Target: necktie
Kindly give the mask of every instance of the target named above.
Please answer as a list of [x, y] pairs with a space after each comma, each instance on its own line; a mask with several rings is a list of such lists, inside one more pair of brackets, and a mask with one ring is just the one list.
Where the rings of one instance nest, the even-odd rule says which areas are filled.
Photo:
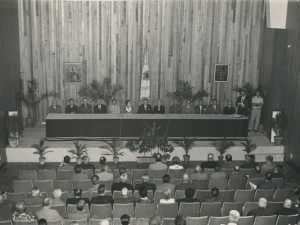
[[145, 110], [146, 112], [147, 110], [147, 106], [144, 106]]
[[200, 106], [200, 114], [202, 114], [202, 111], [201, 113], [202, 109], [202, 106]]

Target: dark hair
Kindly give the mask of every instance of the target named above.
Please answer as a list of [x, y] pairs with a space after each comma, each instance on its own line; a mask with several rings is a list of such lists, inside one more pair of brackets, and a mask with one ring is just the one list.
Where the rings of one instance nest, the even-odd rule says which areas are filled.
[[256, 92], [259, 92], [261, 95], [262, 91], [261, 90], [257, 89]]
[[102, 156], [99, 160], [100, 164], [105, 164], [106, 162], [106, 158]]
[[123, 175], [122, 174], [126, 173], [126, 168], [125, 167], [121, 167], [120, 169], [119, 167], [119, 175]]
[[73, 101], [74, 103], [74, 99], [72, 98], [68, 100], [70, 101], [68, 102]]
[[103, 184], [101, 184], [98, 188], [98, 194], [101, 194], [105, 193], [106, 189], [106, 186]]
[[187, 98], [186, 103], [189, 101], [191, 104], [191, 100], [189, 98], [188, 100]]
[[70, 159], [71, 160], [69, 156], [65, 156], [64, 159], [65, 164], [66, 163], [70, 163]]
[[255, 173], [260, 173], [261, 172], [261, 168], [258, 164], [256, 167], [255, 165]]
[[141, 186], [139, 189], [139, 195], [143, 198], [147, 197], [147, 188], [145, 186]]
[[170, 181], [170, 176], [167, 174], [165, 174], [162, 179], [163, 179], [163, 183], [169, 183]]
[[218, 197], [219, 195], [219, 189], [215, 187], [211, 189], [211, 195], [214, 197]]
[[251, 154], [248, 156], [248, 158], [251, 162], [255, 162], [255, 155]]
[[[293, 190], [293, 194], [296, 196], [299, 196], [300, 198], [299, 194], [300, 196], [300, 188], [298, 187]], [[299, 201], [300, 201], [300, 200], [299, 199]]]
[[98, 184], [99, 180], [99, 176], [98, 175], [94, 175], [91, 177], [91, 181], [93, 185], [94, 185]]
[[112, 103], [114, 101], [118, 102], [117, 101], [116, 99], [112, 99]]
[[267, 172], [266, 174], [265, 172], [265, 176], [266, 180], [270, 180], [268, 181], [272, 180], [272, 176], [273, 176], [271, 172]]
[[228, 153], [225, 157], [226, 161], [232, 161], [232, 156], [229, 154]]
[[156, 153], [155, 158], [156, 162], [161, 162], [162, 160], [162, 155], [160, 153]]
[[188, 198], [193, 198], [193, 197], [195, 194], [195, 190], [192, 188], [187, 188], [185, 191], [185, 196]]
[[84, 99], [87, 100], [86, 96], [85, 98], [84, 96], [82, 99], [83, 102]]
[[130, 222], [130, 216], [126, 214], [123, 214], [120, 218], [121, 224], [124, 225], [128, 225]]
[[47, 223], [46, 219], [39, 219], [38, 221], [38, 225], [47, 225]]
[[131, 102], [131, 100], [126, 100], [125, 102], [125, 106], [127, 106], [128, 102]]
[[82, 192], [82, 189], [77, 189], [79, 188], [73, 190], [74, 192], [74, 196], [81, 196]]
[[266, 157], [267, 161], [272, 162], [273, 162], [273, 157], [270, 155]]
[[179, 157], [175, 156], [172, 158], [172, 165], [180, 165], [180, 161]]
[[215, 99], [214, 97], [213, 101], [217, 101], [216, 97]]
[[148, 100], [149, 99], [145, 98], [144, 97], [143, 102], [146, 101], [148, 102]]
[[83, 169], [80, 165], [76, 165], [74, 168], [75, 173], [77, 174], [81, 173], [82, 169]]
[[83, 211], [85, 204], [85, 200], [82, 199], [79, 201], [78, 202], [76, 205], [76, 210], [79, 211]]
[[215, 171], [218, 172], [220, 171], [220, 166], [218, 165], [215, 166]]
[[175, 225], [185, 225], [186, 223], [186, 218], [182, 215], [178, 215], [175, 219]]
[[277, 164], [276, 169], [278, 172], [278, 173], [282, 173], [283, 171], [283, 166], [282, 165], [278, 165]]

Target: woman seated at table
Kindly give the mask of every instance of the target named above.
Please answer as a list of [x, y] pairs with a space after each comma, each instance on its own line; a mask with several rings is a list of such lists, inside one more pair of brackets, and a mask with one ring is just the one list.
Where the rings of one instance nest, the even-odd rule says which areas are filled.
[[154, 114], [165, 114], [165, 107], [160, 103], [162, 103], [161, 100], [158, 100], [157, 103], [157, 105], [153, 107], [153, 110]]
[[125, 108], [123, 113], [126, 114], [134, 114], [134, 108], [135, 107], [131, 106], [131, 101], [130, 100], [126, 100], [125, 104], [126, 104]]
[[169, 167], [169, 169], [177, 170], [178, 169], [183, 169], [183, 166], [180, 166], [180, 161], [179, 157], [176, 156], [172, 158], [172, 166]]

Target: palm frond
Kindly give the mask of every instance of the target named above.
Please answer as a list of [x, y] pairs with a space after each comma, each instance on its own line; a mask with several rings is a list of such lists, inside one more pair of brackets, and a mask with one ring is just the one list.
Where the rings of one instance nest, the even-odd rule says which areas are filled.
[[245, 142], [241, 142], [241, 143], [244, 147], [243, 151], [245, 151], [248, 155], [252, 152], [257, 148], [257, 145], [254, 143], [252, 143], [252, 140], [248, 139], [246, 139]]
[[44, 151], [48, 148], [50, 147], [48, 146], [44, 146], [45, 140], [45, 138], [42, 138], [40, 139], [38, 144], [33, 144], [30, 146], [36, 149], [34, 153], [35, 154], [41, 155], [39, 156], [42, 157], [48, 153], [50, 152], [54, 152], [52, 151]]
[[221, 156], [226, 153], [228, 149], [236, 145], [235, 144], [233, 141], [220, 140], [222, 141], [214, 141], [211, 143], [220, 154]]
[[194, 147], [196, 138], [191, 139], [184, 137], [183, 140], [174, 140], [173, 143], [174, 143], [180, 147], [182, 147], [184, 150], [187, 156], [189, 151], [190, 150]]
[[71, 149], [67, 151], [73, 155], [76, 155], [72, 158], [80, 158], [84, 155], [89, 155], [87, 154], [88, 148], [87, 150], [87, 145], [83, 144], [83, 145], [81, 144], [77, 141], [73, 141], [74, 146], [75, 144], [75, 149]]

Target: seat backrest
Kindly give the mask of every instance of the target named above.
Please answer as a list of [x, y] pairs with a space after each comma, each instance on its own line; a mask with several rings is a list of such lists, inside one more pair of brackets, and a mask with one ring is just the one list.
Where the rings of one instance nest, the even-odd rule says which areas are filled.
[[[113, 169], [113, 173], [114, 177], [119, 177], [120, 176], [119, 171], [119, 169]], [[126, 174], [129, 175], [131, 174], [130, 169], [126, 169]]]
[[90, 209], [90, 214], [92, 218], [95, 215], [97, 215], [99, 219], [104, 219], [111, 218], [112, 211], [112, 207], [111, 204], [91, 204]]
[[99, 185], [103, 185], [101, 184], [105, 185], [107, 190], [110, 190], [113, 182], [111, 181], [99, 181]]
[[[145, 173], [149, 173], [149, 170], [147, 169], [132, 169], [131, 171], [132, 179], [141, 179], [142, 177]], [[161, 177], [159, 178], [157, 179], [159, 179], [163, 178]]]
[[229, 216], [219, 217], [217, 217], [211, 216], [209, 219], [208, 225], [217, 225], [224, 224], [228, 224], [229, 220]]
[[219, 192], [219, 196], [223, 198], [224, 200], [224, 202], [233, 202], [234, 200], [235, 190], [220, 190]]
[[[89, 219], [89, 225], [99, 225], [99, 223], [104, 219]], [[111, 218], [105, 218], [108, 219], [110, 222], [110, 224], [112, 224], [111, 221]]]
[[159, 215], [161, 219], [164, 218], [175, 218], [177, 216], [178, 208], [178, 204], [176, 203], [165, 204], [163, 203], [159, 203], [157, 206], [157, 211], [158, 217]]
[[224, 202], [223, 205], [221, 213], [221, 216], [228, 216], [230, 211], [232, 210], [236, 210], [237, 211], [242, 215], [244, 203], [240, 202]]
[[62, 205], [53, 205], [52, 204], [51, 209], [57, 210], [57, 211], [62, 218], [65, 218], [67, 213], [66, 212], [66, 205], [64, 204]]
[[210, 179], [200, 180], [198, 180], [192, 179], [192, 183], [195, 189], [198, 190], [208, 190], [209, 188]]
[[175, 218], [163, 218], [162, 221], [162, 225], [174, 225], [175, 223]]
[[248, 178], [246, 186], [246, 189], [251, 189], [250, 183], [248, 182], [250, 182], [256, 185], [259, 183], [263, 182], [265, 179], [263, 178]]
[[280, 189], [282, 188], [283, 184], [283, 178], [272, 178], [272, 182], [277, 184], [277, 188]]
[[73, 182], [70, 180], [56, 180], [53, 185], [54, 187], [54, 189], [61, 189], [63, 191], [68, 191], [69, 193], [70, 194], [73, 190], [74, 189], [73, 186]]
[[176, 190], [175, 193], [175, 201], [177, 201], [177, 200], [182, 198], [185, 194], [185, 190]]
[[[76, 205], [70, 204], [68, 204], [67, 207], [67, 213], [70, 212], [74, 211], [76, 209]], [[84, 208], [85, 212], [89, 212], [89, 205], [87, 204], [85, 204]]]
[[247, 215], [249, 212], [250, 211], [254, 209], [257, 209], [258, 207], [258, 203], [256, 202], [245, 202], [244, 207], [243, 216], [247, 216]]
[[[89, 191], [82, 191], [81, 196], [83, 198], [90, 198]], [[70, 196], [70, 198], [74, 198], [74, 191], [73, 191], [69, 194]]]
[[260, 198], [264, 198], [268, 201], [273, 201], [273, 197], [274, 197], [275, 190], [269, 190], [257, 189], [255, 193], [254, 200], [256, 203]]
[[33, 185], [31, 180], [20, 181], [14, 180], [13, 183], [13, 187], [14, 193], [24, 193], [31, 192], [31, 191], [33, 187]]
[[172, 181], [172, 183], [176, 186], [182, 184], [182, 179], [173, 178]]
[[85, 169], [87, 170], [82, 170], [82, 172], [80, 173], [87, 175], [89, 179], [93, 176], [93, 169]]
[[276, 215], [273, 215], [269, 216], [256, 216], [254, 221], [253, 225], [262, 225], [275, 224], [276, 222], [277, 215], [276, 217]]
[[22, 181], [29, 180], [33, 181], [39, 179], [37, 178], [37, 174], [36, 170], [19, 170], [18, 173], [18, 180]]
[[232, 168], [221, 168], [221, 171], [226, 173], [227, 177], [228, 177], [233, 173], [234, 169]]
[[187, 167], [186, 172], [190, 177], [190, 175], [195, 173], [195, 169], [193, 168], [188, 168]]
[[273, 202], [269, 201], [267, 205], [267, 208], [273, 216], [273, 213], [275, 216], [276, 211], [283, 208], [283, 202]]
[[26, 193], [7, 193], [7, 201], [10, 202], [15, 202], [13, 203], [23, 201], [26, 196]]
[[[113, 199], [116, 199], [121, 198], [121, 191], [114, 191], [113, 194]], [[128, 193], [128, 194], [130, 197], [133, 196], [132, 191], [133, 190], [129, 190]]]
[[6, 221], [0, 221], [0, 225], [13, 225], [12, 221], [10, 220]]
[[26, 212], [30, 212], [35, 216], [36, 216], [36, 212], [42, 209], [42, 206], [40, 205], [36, 205], [34, 206], [27, 206], [27, 208]]
[[134, 187], [138, 184], [142, 184], [143, 181], [140, 179], [134, 179], [133, 181], [133, 185]]
[[76, 182], [76, 180], [72, 183], [74, 183], [74, 188], [78, 188], [83, 190], [81, 191], [88, 191], [93, 185], [90, 180], [77, 180]]
[[215, 172], [215, 169], [213, 168], [204, 168], [203, 173], [205, 173], [209, 176], [208, 177], [213, 173]]
[[39, 188], [41, 192], [45, 192], [49, 193], [53, 191], [54, 187], [53, 189], [53, 184], [52, 180], [35, 180], [34, 182], [33, 180], [33, 185], [34, 187], [38, 187]]
[[14, 221], [14, 225], [37, 225], [37, 220], [31, 221], [16, 221], [18, 220]]
[[187, 217], [186, 220], [186, 225], [207, 225], [208, 221], [208, 217], [206, 216], [202, 217]]
[[62, 220], [47, 220], [47, 225], [63, 225], [63, 224]]
[[200, 216], [205, 216], [212, 217], [210, 216], [218, 217], [220, 216], [222, 204], [221, 202], [202, 202], [200, 210]]
[[153, 203], [149, 204], [145, 204], [137, 203], [135, 207], [135, 215], [136, 219], [143, 218], [149, 218], [156, 213], [156, 204]]
[[128, 203], [130, 204], [114, 204], [113, 207], [113, 217], [118, 218], [119, 218], [124, 214], [126, 214], [130, 216], [130, 217], [134, 217], [134, 204], [132, 203]]
[[229, 178], [227, 189], [246, 189], [246, 187], [247, 179], [245, 178], [231, 178], [230, 180]]
[[185, 173], [185, 169], [176, 169], [178, 170], [174, 169], [169, 169], [168, 172], [169, 175], [171, 180], [174, 178], [181, 179]]
[[220, 190], [226, 190], [227, 186], [227, 179], [225, 178], [221, 178], [223, 179], [210, 179], [209, 189], [211, 189], [215, 187], [216, 187]]
[[[237, 225], [253, 225], [254, 217], [255, 216], [240, 216], [239, 221], [238, 220]], [[266, 225], [265, 223], [264, 225]]]
[[78, 220], [73, 220], [65, 219], [64, 222], [65, 220], [65, 224], [70, 224], [74, 221], [78, 223], [80, 225], [87, 225], [87, 220], [86, 219]]
[[274, 198], [274, 202], [283, 202], [287, 199], [290, 199], [293, 195], [293, 190], [291, 189], [277, 189], [275, 192]]
[[163, 180], [161, 179], [153, 179], [153, 183], [157, 186], [158, 185], [163, 184]]
[[182, 202], [181, 204], [180, 202], [178, 213], [180, 215], [182, 215], [186, 217], [198, 217], [199, 215], [200, 207], [200, 203], [198, 202], [190, 203], [186, 203]]
[[290, 225], [298, 224], [299, 221], [298, 214], [296, 215], [279, 215], [276, 222], [276, 225], [283, 225], [292, 224]]
[[52, 180], [52, 181], [56, 180], [56, 171], [54, 170], [38, 170], [37, 174], [38, 178], [38, 180]]
[[240, 168], [240, 172], [245, 173], [243, 174], [250, 175], [255, 173], [255, 172], [254, 168]]
[[236, 190], [234, 198], [234, 202], [252, 202], [254, 200], [255, 190], [238, 190], [240, 189]]
[[147, 218], [137, 218], [136, 216], [137, 224], [138, 225], [149, 225], [149, 219]]
[[205, 198], [210, 197], [211, 197], [211, 191], [209, 190], [196, 190], [195, 197], [201, 201], [202, 202]]
[[72, 175], [73, 175], [76, 173], [72, 170], [57, 170], [57, 180], [71, 180]]
[[[66, 201], [69, 197], [69, 192], [67, 191], [63, 191], [61, 196], [60, 198], [63, 202], [67, 202]], [[50, 192], [49, 196], [53, 199], [54, 197], [53, 192]]]
[[167, 172], [167, 170], [160, 170], [154, 171], [156, 170], [150, 170], [150, 174], [149, 175], [151, 180], [156, 179], [162, 179], [162, 178]]

